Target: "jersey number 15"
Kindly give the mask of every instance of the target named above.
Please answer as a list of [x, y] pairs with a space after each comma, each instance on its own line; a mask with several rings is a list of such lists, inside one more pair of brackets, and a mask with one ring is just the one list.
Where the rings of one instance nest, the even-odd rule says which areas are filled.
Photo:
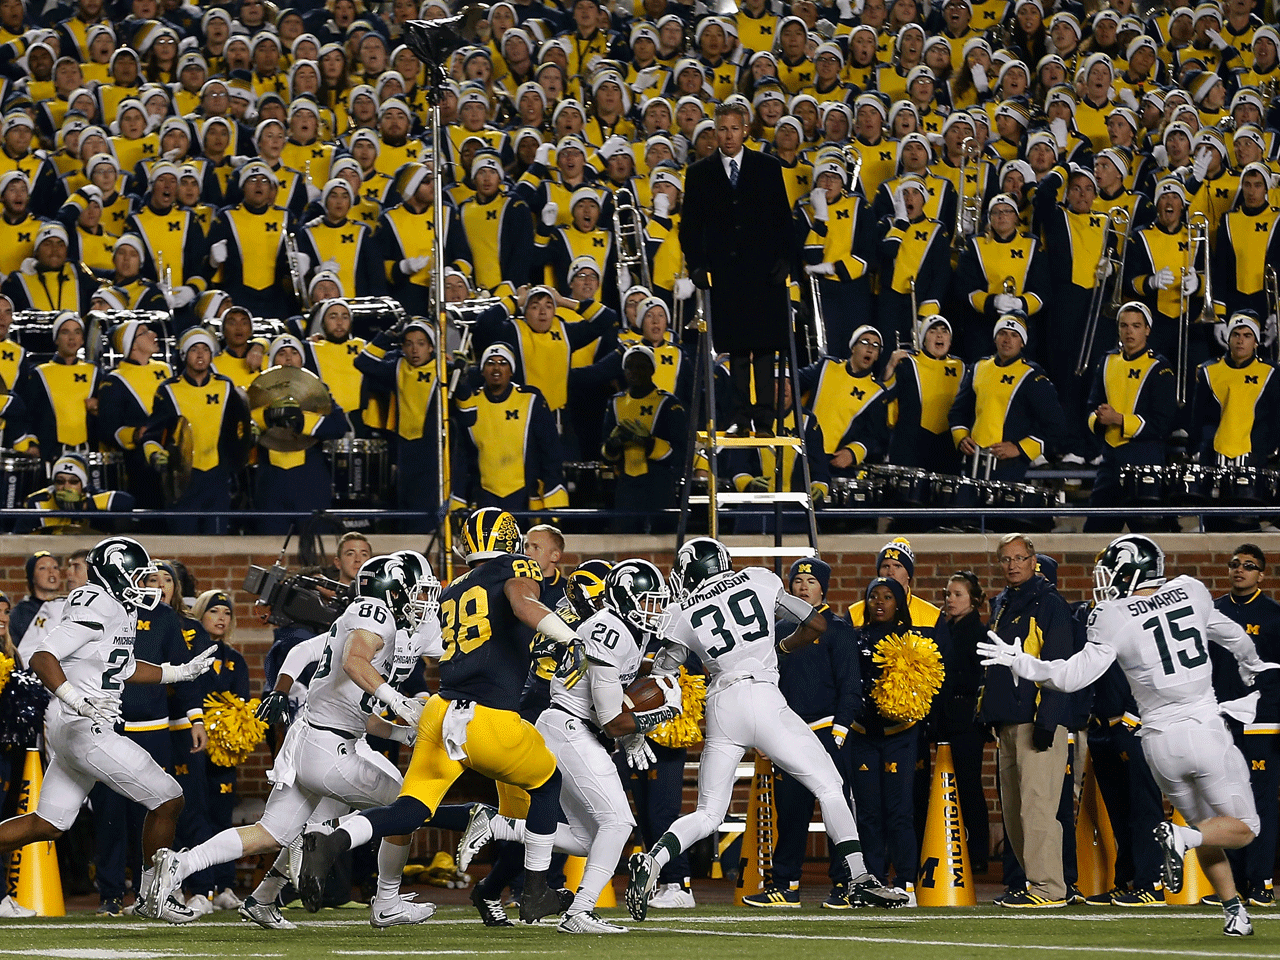
[[[1150, 618], [1142, 624], [1143, 629], [1152, 633], [1161, 658], [1161, 664], [1164, 674], [1173, 675], [1177, 669], [1174, 659], [1189, 671], [1207, 662], [1209, 656], [1200, 632], [1195, 625], [1184, 626], [1180, 621], [1195, 614], [1192, 607], [1186, 606]], [[1175, 651], [1171, 649], [1164, 630], [1167, 625], [1169, 635], [1179, 647]], [[1193, 649], [1195, 653], [1189, 653], [1189, 649]]]

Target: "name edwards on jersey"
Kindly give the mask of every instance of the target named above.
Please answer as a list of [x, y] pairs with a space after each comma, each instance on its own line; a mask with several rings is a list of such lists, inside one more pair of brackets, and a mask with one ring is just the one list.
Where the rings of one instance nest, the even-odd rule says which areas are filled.
[[1170, 589], [1166, 592], [1162, 592], [1146, 597], [1135, 597], [1126, 602], [1125, 607], [1132, 616], [1139, 616], [1145, 613], [1181, 603], [1190, 602], [1190, 598], [1185, 590], [1179, 587]]

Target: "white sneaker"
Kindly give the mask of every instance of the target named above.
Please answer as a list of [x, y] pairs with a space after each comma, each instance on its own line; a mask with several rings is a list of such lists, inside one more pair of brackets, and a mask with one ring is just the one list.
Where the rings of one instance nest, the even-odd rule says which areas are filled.
[[556, 929], [561, 932], [573, 934], [621, 934], [629, 932], [626, 927], [605, 921], [594, 912], [565, 913]]
[[679, 882], [660, 884], [649, 898], [649, 907], [654, 908], [677, 909], [691, 909], [696, 907], [696, 901], [691, 891], [685, 889]]
[[196, 916], [202, 916], [210, 914], [215, 911], [215, 907], [209, 898], [201, 894], [196, 894], [188, 899], [186, 905]]
[[497, 810], [487, 805], [477, 803], [472, 806], [467, 826], [459, 843], [457, 859], [457, 871], [465, 871], [479, 851], [493, 839], [492, 822]]
[[221, 891], [212, 899], [212, 904], [215, 909], [220, 911], [237, 910], [243, 903], [234, 893], [230, 888]]
[[399, 896], [392, 900], [373, 900], [369, 920], [372, 927], [376, 929], [383, 929], [396, 925], [404, 925], [421, 923], [431, 918], [437, 910], [436, 904], [428, 902], [415, 903], [416, 893]]
[[8, 919], [23, 918], [28, 918], [36, 916], [36, 911], [26, 908], [21, 905], [11, 896], [5, 896], [0, 902], [0, 918]]
[[279, 908], [273, 903], [262, 903], [258, 901], [251, 895], [239, 907], [238, 912], [242, 919], [253, 922], [266, 929], [290, 930], [297, 929], [297, 925], [283, 918]]
[[1242, 905], [1224, 909], [1225, 918], [1224, 929], [1224, 935], [1239, 937], [1252, 936], [1254, 931], [1247, 913]]

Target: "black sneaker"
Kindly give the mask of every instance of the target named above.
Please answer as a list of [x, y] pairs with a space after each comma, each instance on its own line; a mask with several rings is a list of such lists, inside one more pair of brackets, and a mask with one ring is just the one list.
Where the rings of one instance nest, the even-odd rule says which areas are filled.
[[750, 907], [759, 908], [799, 908], [801, 904], [798, 890], [782, 889], [775, 886], [770, 886], [756, 894], [749, 895], [743, 897], [743, 904]]
[[1085, 905], [1090, 906], [1111, 906], [1115, 897], [1128, 894], [1128, 891], [1119, 887], [1113, 887], [1112, 889], [1102, 894], [1091, 896], [1085, 898]]
[[856, 905], [850, 903], [848, 896], [848, 888], [843, 884], [839, 884], [832, 887], [831, 891], [826, 899], [821, 902], [820, 907], [824, 909], [830, 909], [843, 910], [852, 908]]
[[1065, 898], [1067, 906], [1085, 905], [1086, 899], [1075, 884], [1067, 885]]
[[997, 902], [999, 906], [1012, 909], [1041, 909], [1066, 907], [1066, 899], [1050, 899], [1033, 893], [1027, 890], [1011, 893]]
[[487, 927], [511, 927], [516, 926], [508, 917], [500, 899], [488, 899], [482, 891], [484, 883], [477, 883], [473, 888], [470, 895], [471, 901], [478, 911], [483, 924]]
[[1222, 899], [1216, 894], [1210, 894], [1203, 897], [1199, 900], [1200, 905], [1220, 906], [1224, 905]]
[[1275, 896], [1272, 888], [1268, 887], [1253, 892], [1248, 896], [1247, 905], [1258, 907], [1270, 907], [1275, 905]]
[[117, 899], [109, 899], [101, 902], [100, 906], [95, 913], [96, 916], [110, 917], [118, 917], [122, 915], [122, 902]]
[[1112, 899], [1112, 904], [1116, 906], [1131, 907], [1164, 906], [1166, 902], [1163, 889], [1149, 889], [1137, 888], [1131, 891], [1117, 892]]

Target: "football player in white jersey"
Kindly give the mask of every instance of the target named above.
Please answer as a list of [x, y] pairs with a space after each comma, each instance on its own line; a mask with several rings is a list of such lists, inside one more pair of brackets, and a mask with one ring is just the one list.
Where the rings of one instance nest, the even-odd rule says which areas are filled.
[[[709, 538], [695, 538], [685, 543], [677, 553], [671, 576], [671, 591], [675, 600], [666, 634], [672, 643], [655, 659], [654, 676], [674, 675], [690, 650], [700, 658], [707, 672], [706, 739], [699, 767], [698, 805], [696, 811], [677, 820], [648, 853], [634, 853], [628, 864], [627, 906], [636, 921], [646, 918], [649, 896], [661, 868], [670, 858], [719, 828], [728, 809], [737, 765], [748, 748], [759, 749], [818, 798], [826, 830], [850, 868], [849, 904], [897, 907], [907, 902], [907, 893], [886, 886], [866, 871], [853, 812], [834, 762], [808, 725], [788, 707], [779, 689], [778, 656], [811, 642], [826, 629], [826, 619], [806, 602], [785, 592], [781, 579], [765, 568], [751, 567], [735, 572], [725, 545]], [[799, 623], [797, 631], [775, 640], [774, 615]]]
[[[157, 890], [178, 889], [187, 876], [215, 864], [282, 849], [295, 839], [327, 798], [358, 809], [389, 803], [398, 795], [402, 781], [399, 771], [378, 753], [357, 748], [365, 733], [411, 743], [422, 706], [393, 689], [412, 669], [396, 670], [397, 648], [413, 643], [436, 658], [442, 652], [436, 615], [440, 585], [422, 555], [406, 551], [396, 555], [371, 558], [361, 567], [355, 582], [355, 598], [328, 632], [303, 713], [290, 728], [269, 777], [274, 786], [262, 818], [252, 826], [231, 828], [188, 851], [159, 850], [156, 854]], [[384, 838], [378, 853], [378, 890], [371, 906], [370, 923], [376, 928], [423, 922], [435, 913], [435, 905], [400, 895], [400, 880], [409, 852], [409, 836]], [[290, 929], [296, 926], [282, 917], [275, 902], [288, 879], [274, 867], [239, 909], [241, 916], [269, 929]], [[408, 727], [389, 723], [373, 713], [379, 702], [406, 721]], [[435, 645], [430, 643], [434, 623]]]
[[[646, 711], [623, 713], [624, 689], [640, 674], [645, 634], [662, 630], [670, 594], [658, 569], [649, 561], [636, 559], [619, 562], [604, 578], [603, 607], [575, 626], [578, 639], [568, 669], [558, 670], [551, 683], [551, 705], [535, 722], [563, 773], [560, 802], [568, 823], [559, 825], [554, 846], [558, 852], [587, 857], [576, 897], [557, 926], [561, 932], [577, 934], [621, 934], [627, 928], [604, 920], [595, 913], [596, 901], [611, 878], [635, 823], [616, 765], [600, 740], [600, 735], [644, 739], [644, 735], [681, 712], [680, 686], [670, 678], [663, 679], [664, 705]], [[524, 822], [498, 816], [492, 807], [477, 804], [459, 847], [459, 869], [464, 871], [474, 855], [491, 839], [524, 841]]]
[[[144, 586], [148, 577], [157, 571], [142, 544], [124, 536], [102, 540], [86, 557], [89, 582], [73, 591], [66, 601], [61, 620], [29, 654], [30, 667], [53, 693], [45, 717], [48, 743], [54, 758], [46, 773], [36, 811], [0, 823], [0, 856], [32, 842], [55, 840], [71, 827], [92, 786], [99, 781], [149, 810], [141, 831], [144, 860], [171, 841], [183, 801], [181, 786], [138, 745], [116, 732], [123, 683], [179, 683], [197, 678], [212, 666], [214, 647], [183, 664], [153, 664], [133, 659], [138, 609], [154, 609], [160, 598], [160, 589]], [[188, 923], [197, 916], [175, 897], [151, 898], [155, 885], [154, 871], [146, 869], [139, 881], [138, 914], [175, 923]]]
[[985, 665], [1007, 665], [1015, 675], [1066, 693], [1082, 689], [1101, 677], [1113, 662], [1118, 662], [1130, 684], [1141, 715], [1140, 741], [1156, 782], [1189, 827], [1163, 822], [1154, 831], [1164, 853], [1164, 882], [1172, 893], [1182, 890], [1184, 853], [1191, 847], [1223, 904], [1226, 935], [1247, 937], [1254, 931], [1238, 894], [1223, 850], [1245, 847], [1258, 833], [1260, 823], [1251, 791], [1247, 765], [1223, 722], [1213, 690], [1208, 642], [1216, 643], [1235, 655], [1242, 678], [1251, 686], [1257, 674], [1280, 666], [1263, 662], [1241, 627], [1214, 608], [1209, 591], [1198, 581], [1184, 575], [1165, 581], [1163, 550], [1152, 540], [1139, 534], [1116, 538], [1100, 556], [1094, 570], [1096, 606], [1088, 620], [1086, 647], [1067, 660], [1041, 661], [995, 635], [976, 648]]

